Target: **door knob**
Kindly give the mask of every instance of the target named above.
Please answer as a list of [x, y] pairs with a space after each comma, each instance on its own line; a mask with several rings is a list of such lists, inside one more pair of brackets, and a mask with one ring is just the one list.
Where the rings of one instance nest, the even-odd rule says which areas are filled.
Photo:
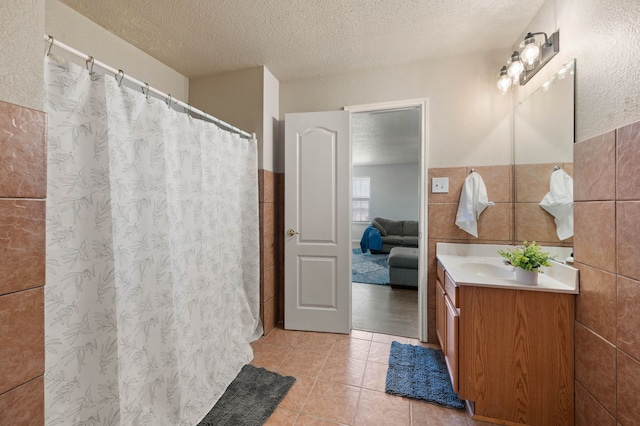
[[297, 234], [299, 234], [299, 232], [292, 230], [294, 229], [289, 228], [287, 231], [287, 233], [289, 236], [293, 236]]

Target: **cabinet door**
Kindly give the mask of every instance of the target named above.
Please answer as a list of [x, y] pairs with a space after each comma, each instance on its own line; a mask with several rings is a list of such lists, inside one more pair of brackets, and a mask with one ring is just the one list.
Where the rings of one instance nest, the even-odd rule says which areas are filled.
[[436, 286], [436, 333], [440, 343], [440, 345], [446, 357], [446, 327], [447, 315], [446, 313], [447, 309], [445, 299], [445, 292], [443, 287], [440, 281], [437, 281]]
[[457, 310], [447, 295], [444, 296], [446, 307], [446, 345], [445, 358], [452, 382], [453, 388], [456, 393], [458, 392], [458, 337], [459, 315]]

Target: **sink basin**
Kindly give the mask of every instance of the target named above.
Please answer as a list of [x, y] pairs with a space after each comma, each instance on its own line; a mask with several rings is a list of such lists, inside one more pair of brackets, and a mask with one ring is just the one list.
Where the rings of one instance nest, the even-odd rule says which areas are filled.
[[498, 254], [499, 250], [512, 249], [514, 246], [504, 245], [475, 244], [443, 243], [437, 242], [436, 247], [437, 251], [436, 256], [443, 269], [447, 272], [453, 281], [460, 287], [467, 286], [489, 287], [493, 288], [579, 294], [578, 270], [570, 266], [554, 262], [548, 267], [542, 268], [542, 273], [538, 275], [538, 285], [523, 284], [516, 281], [515, 270], [511, 265], [507, 265]]
[[505, 265], [498, 265], [485, 263], [473, 262], [466, 262], [460, 264], [460, 268], [466, 272], [482, 277], [510, 278], [514, 276], [514, 272], [513, 268]]

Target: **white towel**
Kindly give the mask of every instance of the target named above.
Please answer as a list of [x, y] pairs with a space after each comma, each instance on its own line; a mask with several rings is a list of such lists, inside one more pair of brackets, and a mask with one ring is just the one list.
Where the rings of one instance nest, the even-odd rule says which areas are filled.
[[482, 178], [477, 172], [473, 171], [465, 180], [460, 197], [455, 224], [461, 229], [477, 238], [478, 236], [477, 225], [477, 221], [481, 214], [487, 206], [495, 204], [492, 202], [488, 201], [488, 197], [486, 187]]
[[539, 204], [545, 210], [552, 215], [555, 219], [557, 235], [560, 240], [564, 240], [573, 236], [573, 179], [562, 169], [558, 169], [553, 172], [550, 179], [550, 190]]

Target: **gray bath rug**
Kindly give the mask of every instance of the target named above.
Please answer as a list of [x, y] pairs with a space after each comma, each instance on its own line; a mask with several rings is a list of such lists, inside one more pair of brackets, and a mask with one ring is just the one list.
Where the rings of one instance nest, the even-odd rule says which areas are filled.
[[263, 425], [286, 395], [295, 381], [293, 377], [286, 376], [250, 365], [245, 365], [212, 409], [197, 426], [256, 426]]

